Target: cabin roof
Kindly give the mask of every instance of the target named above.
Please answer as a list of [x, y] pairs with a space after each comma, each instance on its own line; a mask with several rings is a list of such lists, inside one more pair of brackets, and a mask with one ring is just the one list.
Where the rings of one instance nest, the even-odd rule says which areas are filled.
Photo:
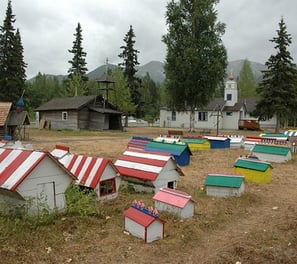
[[6, 189], [13, 191], [18, 187], [35, 168], [44, 158], [48, 156], [50, 158], [68, 174], [74, 179], [75, 177], [64, 168], [50, 153], [44, 152], [25, 149], [18, 149], [0, 148], [0, 187]]
[[145, 146], [145, 150], [152, 151], [158, 151], [170, 153], [174, 155], [179, 156], [185, 151], [187, 151], [191, 156], [192, 154], [187, 144], [180, 144], [168, 143], [152, 141]]
[[188, 203], [190, 201], [195, 202], [190, 195], [185, 192], [168, 188], [162, 188], [154, 195], [153, 199], [158, 201], [172, 205], [180, 208], [184, 208]]
[[54, 98], [35, 109], [35, 111], [39, 111], [58, 110], [68, 110], [79, 109], [83, 107], [96, 100], [96, 96], [95, 95], [92, 95], [88, 96], [79, 96], [60, 98]]
[[272, 168], [271, 164], [267, 162], [262, 161], [255, 159], [240, 158], [238, 159], [237, 159], [234, 165], [234, 167], [236, 167], [248, 169], [264, 172], [269, 168]]
[[[85, 156], [81, 155], [72, 154], [68, 154], [63, 156], [58, 160], [77, 178], [76, 183], [86, 187], [95, 188], [99, 182], [103, 173], [107, 166], [111, 166], [117, 176], [118, 171], [110, 160], [106, 158], [92, 157]], [[58, 154], [60, 153], [55, 153]]]
[[252, 152], [258, 153], [262, 153], [278, 155], [285, 156], [290, 152], [290, 148], [288, 147], [274, 145], [266, 144], [257, 144], [253, 147]]
[[240, 175], [236, 175], [218, 174], [208, 174], [206, 179], [205, 181], [205, 185], [208, 186], [229, 187], [227, 188], [239, 188], [244, 181], [244, 176]]
[[129, 207], [125, 212], [124, 210], [124, 216], [129, 218], [135, 222], [145, 227], [147, 227], [153, 223], [155, 221], [159, 221], [163, 223], [165, 222], [165, 221], [157, 217], [155, 217], [144, 212], [140, 210], [133, 207]]
[[0, 102], [0, 126], [4, 126], [7, 120], [10, 110], [12, 106], [12, 103], [10, 102]]

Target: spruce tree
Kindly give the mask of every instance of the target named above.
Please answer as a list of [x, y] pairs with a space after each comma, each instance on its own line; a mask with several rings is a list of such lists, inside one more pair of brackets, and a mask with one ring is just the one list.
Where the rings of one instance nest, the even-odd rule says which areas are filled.
[[68, 83], [74, 79], [75, 78], [80, 78], [85, 84], [88, 80], [87, 74], [88, 68], [87, 70], [86, 63], [87, 65], [85, 58], [87, 54], [83, 50], [82, 43], [83, 39], [82, 34], [82, 29], [80, 23], [78, 23], [77, 27], [76, 27], [74, 35], [75, 39], [73, 42], [73, 46], [71, 50], [67, 50], [74, 55], [73, 56], [72, 60], [68, 61], [71, 65], [70, 69], [68, 71]]
[[137, 105], [136, 115], [140, 117], [140, 102], [141, 98], [139, 90], [141, 85], [141, 83], [140, 79], [136, 77], [137, 70], [135, 66], [139, 65], [137, 53], [138, 55], [139, 51], [134, 48], [135, 42], [134, 37], [135, 39], [135, 35], [131, 24], [130, 28], [123, 40], [124, 41], [126, 45], [125, 46], [121, 46], [122, 51], [119, 55], [119, 57], [123, 59], [123, 62], [118, 64], [123, 70], [124, 76], [127, 80], [128, 85], [130, 92], [133, 104]]
[[250, 63], [247, 59], [245, 59], [239, 75], [238, 88], [239, 86], [239, 93], [240, 97], [244, 98], [251, 97], [256, 97], [257, 94], [256, 91], [258, 85], [254, 75], [251, 68]]
[[167, 47], [167, 51], [165, 63], [166, 85], [167, 92], [170, 98], [169, 102], [171, 107], [178, 111], [190, 111], [190, 131], [194, 131], [195, 109], [205, 106], [212, 98], [216, 90], [224, 79], [227, 62], [227, 57], [226, 50], [222, 42], [221, 37], [224, 33], [225, 27], [223, 23], [217, 22], [217, 13], [214, 7], [218, 0], [181, 0], [176, 2], [172, 0], [167, 4], [166, 18], [166, 22], [168, 26], [168, 33], [163, 36], [163, 41]]
[[297, 74], [296, 65], [295, 65], [288, 49], [292, 39], [290, 34], [287, 32], [287, 28], [283, 18], [281, 18], [277, 32], [277, 36], [269, 40], [275, 44], [276, 55], [271, 55], [266, 63], [267, 69], [263, 71], [263, 79], [257, 90], [261, 98], [257, 104], [255, 113], [261, 118], [270, 118], [276, 115], [276, 123], [275, 132], [279, 133], [280, 126], [282, 122], [284, 123], [295, 113], [296, 115], [297, 101]]
[[15, 31], [13, 24], [15, 23], [15, 15], [13, 15], [12, 10], [11, 1], [8, 1], [8, 4], [6, 12], [6, 16], [3, 23], [3, 26], [0, 27], [0, 101], [7, 101], [12, 102], [16, 104], [23, 91], [25, 87], [25, 77], [26, 79], [25, 70], [26, 64], [24, 63], [23, 56], [23, 49], [20, 35], [19, 30]]

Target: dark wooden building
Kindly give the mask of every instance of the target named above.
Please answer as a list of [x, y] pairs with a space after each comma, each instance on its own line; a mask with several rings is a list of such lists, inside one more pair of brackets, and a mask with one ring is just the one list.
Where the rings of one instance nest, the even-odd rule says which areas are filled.
[[17, 105], [16, 109], [13, 108], [13, 104], [10, 102], [0, 102], [0, 139], [7, 139], [22, 140], [27, 139], [28, 136], [26, 132], [26, 126], [31, 124], [30, 123], [30, 122], [27, 111], [23, 111], [23, 107], [18, 107]]
[[44, 128], [45, 126], [54, 130], [61, 130], [65, 129], [78, 130], [122, 130], [121, 117], [122, 114], [101, 95], [91, 95], [89, 96], [78, 96], [62, 98], [55, 98], [37, 108], [35, 111], [39, 113], [39, 120], [40, 128]]

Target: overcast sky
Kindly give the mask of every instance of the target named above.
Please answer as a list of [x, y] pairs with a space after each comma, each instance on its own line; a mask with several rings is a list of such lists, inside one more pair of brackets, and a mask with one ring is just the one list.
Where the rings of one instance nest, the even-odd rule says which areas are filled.
[[[72, 48], [75, 30], [79, 21], [82, 27], [83, 49], [87, 54], [86, 59], [88, 71], [90, 71], [105, 63], [107, 56], [110, 63], [116, 64], [120, 61], [118, 56], [121, 52], [120, 46], [124, 45], [123, 39], [131, 24], [134, 30], [136, 43], [135, 48], [140, 52], [138, 59], [141, 66], [153, 60], [165, 61], [166, 48], [161, 39], [166, 32], [166, 26], [165, 13], [168, 0], [12, 0], [12, 9], [16, 19], [15, 28], [19, 28], [24, 49], [24, 58], [27, 65], [27, 77], [31, 78], [39, 72], [49, 74], [66, 74], [70, 66], [68, 62], [73, 56], [67, 51]], [[288, 33], [292, 35], [292, 43], [289, 49], [295, 63], [297, 59], [297, 21], [296, 17], [297, 7], [297, 0], [221, 0], [217, 6], [218, 14], [218, 21], [226, 23], [226, 32], [222, 39], [227, 50], [229, 61], [244, 59], [261, 63], [265, 63], [271, 54], [275, 53], [273, 45], [269, 40], [276, 36], [279, 22], [282, 16], [286, 24]], [[8, 1], [2, 0], [0, 4], [0, 22], [2, 26]]]

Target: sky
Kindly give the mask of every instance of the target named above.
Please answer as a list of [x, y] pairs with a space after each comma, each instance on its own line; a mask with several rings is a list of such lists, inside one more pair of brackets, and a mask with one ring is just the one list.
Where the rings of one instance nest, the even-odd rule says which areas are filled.
[[[167, 31], [165, 15], [168, 0], [12, 0], [12, 10], [16, 20], [14, 27], [20, 30], [24, 52], [24, 60], [27, 64], [26, 72], [28, 80], [39, 72], [46, 74], [66, 74], [71, 65], [67, 62], [72, 59], [72, 54], [67, 51], [73, 47], [74, 35], [77, 24], [81, 23], [83, 40], [82, 45], [84, 50], [87, 54], [86, 59], [88, 72], [106, 63], [106, 58], [110, 64], [117, 64], [121, 61], [118, 55], [123, 51], [119, 48], [125, 44], [123, 40], [131, 24], [135, 34], [135, 48], [139, 51], [138, 62], [142, 65], [155, 60], [164, 62], [166, 54], [166, 47], [161, 38]], [[274, 43], [268, 41], [276, 36], [276, 31], [279, 27], [279, 23], [282, 16], [287, 27], [287, 32], [292, 36], [292, 43], [289, 48], [295, 64], [297, 60], [297, 22], [296, 18], [297, 6], [297, 0], [221, 0], [216, 7], [219, 21], [226, 24], [226, 31], [222, 38], [228, 54], [228, 61], [246, 59], [264, 64], [272, 54], [275, 54]], [[2, 0], [0, 4], [0, 22], [2, 26], [7, 6], [7, 0]]]

